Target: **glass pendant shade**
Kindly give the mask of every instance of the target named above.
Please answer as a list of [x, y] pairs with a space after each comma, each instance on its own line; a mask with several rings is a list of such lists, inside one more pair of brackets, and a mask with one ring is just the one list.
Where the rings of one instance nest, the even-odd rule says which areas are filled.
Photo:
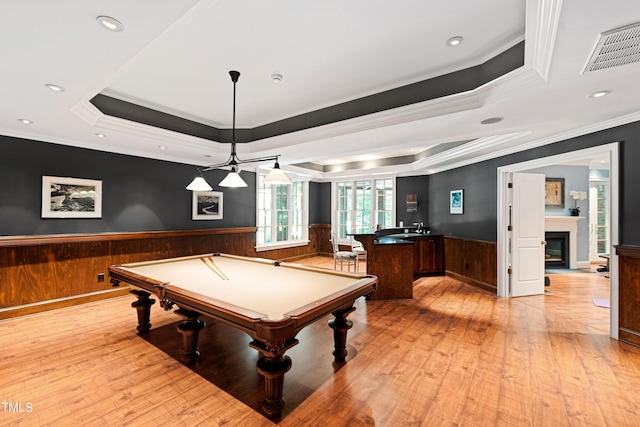
[[186, 188], [187, 190], [194, 191], [212, 191], [213, 189], [206, 181], [203, 177], [196, 177]]
[[281, 184], [290, 185], [291, 181], [283, 171], [279, 168], [279, 164], [277, 162], [275, 166], [263, 180], [263, 184], [271, 185], [272, 184]]
[[219, 186], [226, 187], [236, 188], [241, 187], [247, 187], [246, 183], [240, 176], [236, 171], [235, 166], [229, 173], [219, 184]]
[[[229, 159], [223, 163], [207, 166], [203, 168], [197, 168], [200, 173], [214, 169], [225, 169], [230, 166], [231, 170], [225, 178], [220, 182], [219, 186], [235, 188], [240, 187], [247, 187], [246, 183], [240, 176], [238, 172], [237, 166], [241, 164], [255, 162], [262, 162], [275, 160], [275, 165], [273, 170], [264, 178], [263, 183], [268, 184], [291, 184], [290, 180], [279, 167], [278, 156], [263, 157], [243, 160], [238, 158], [236, 151], [236, 143], [235, 139], [236, 121], [235, 113], [236, 109], [236, 84], [241, 74], [237, 71], [228, 71], [233, 83], [233, 109], [232, 122], [231, 145], [231, 153]], [[212, 187], [201, 176], [194, 179], [185, 189], [195, 191], [213, 191]]]

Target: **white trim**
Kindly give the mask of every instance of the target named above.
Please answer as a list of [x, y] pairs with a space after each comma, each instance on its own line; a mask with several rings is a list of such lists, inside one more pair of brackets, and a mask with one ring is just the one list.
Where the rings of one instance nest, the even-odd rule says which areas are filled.
[[614, 142], [598, 146], [509, 165], [502, 166], [497, 168], [497, 250], [498, 254], [497, 265], [497, 296], [508, 298], [508, 235], [507, 231], [509, 206], [507, 197], [508, 193], [507, 188], [510, 173], [532, 169], [567, 162], [580, 157], [584, 157], [608, 155], [610, 163], [610, 246], [610, 336], [618, 340], [618, 313], [619, 293], [618, 270], [618, 258], [613, 247], [619, 244], [619, 158], [619, 142]]
[[[525, 38], [529, 43], [526, 44], [525, 63], [530, 64], [533, 69], [537, 71], [544, 80], [547, 81], [555, 44], [563, 0], [545, 0], [531, 1], [526, 1], [527, 15], [531, 17], [527, 21]], [[532, 21], [532, 25], [527, 25]]]
[[414, 162], [412, 165], [413, 169], [422, 169], [445, 162], [451, 161], [474, 152], [486, 149], [500, 144], [504, 144], [530, 135], [532, 131], [526, 131], [507, 134], [479, 138], [451, 149]]
[[279, 249], [298, 247], [305, 246], [309, 244], [311, 240], [306, 240], [291, 241], [283, 242], [271, 243], [258, 246], [256, 244], [255, 248], [256, 252], [260, 252]]

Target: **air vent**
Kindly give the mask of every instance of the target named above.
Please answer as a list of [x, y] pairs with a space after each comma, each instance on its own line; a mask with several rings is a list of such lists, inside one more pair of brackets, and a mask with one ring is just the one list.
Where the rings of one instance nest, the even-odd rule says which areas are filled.
[[584, 72], [590, 72], [635, 63], [640, 61], [640, 23], [636, 23], [612, 30], [601, 34], [598, 42]]

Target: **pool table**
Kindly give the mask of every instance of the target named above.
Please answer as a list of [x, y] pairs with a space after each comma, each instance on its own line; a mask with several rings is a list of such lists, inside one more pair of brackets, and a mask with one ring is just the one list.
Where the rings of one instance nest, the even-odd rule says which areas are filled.
[[353, 323], [346, 318], [354, 309], [353, 304], [358, 297], [372, 295], [378, 279], [374, 276], [314, 268], [296, 264], [216, 253], [210, 254], [109, 266], [111, 281], [115, 286], [123, 282], [138, 288], [131, 291], [138, 299], [131, 305], [137, 309], [139, 334], [150, 330], [150, 308], [156, 301], [149, 297], [154, 293], [160, 301], [160, 306], [167, 310], [177, 306], [176, 314], [184, 318], [177, 328], [184, 338], [182, 354], [184, 363], [193, 363], [198, 357], [198, 333], [206, 324], [198, 317], [203, 314], [245, 331], [253, 340], [249, 345], [261, 354], [256, 368], [265, 380], [264, 414], [271, 418], [280, 416], [285, 403], [282, 398], [285, 373], [291, 368], [291, 359], [284, 353], [298, 343], [296, 336], [301, 329], [330, 313], [336, 317], [328, 322], [334, 333], [334, 359], [343, 363], [347, 355], [346, 336]]

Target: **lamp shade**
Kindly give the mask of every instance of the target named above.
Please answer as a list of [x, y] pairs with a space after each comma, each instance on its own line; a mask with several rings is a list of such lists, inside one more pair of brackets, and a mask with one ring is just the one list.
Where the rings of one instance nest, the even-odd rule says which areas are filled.
[[240, 176], [236, 171], [235, 166], [222, 181], [218, 184], [223, 187], [230, 187], [234, 188], [243, 187], [247, 187], [246, 183]]
[[196, 177], [186, 188], [187, 190], [194, 191], [212, 191], [213, 189], [206, 181], [203, 177]]
[[276, 162], [276, 165], [263, 180], [262, 183], [267, 185], [276, 184], [283, 184], [288, 185], [292, 184], [291, 181], [284, 172], [280, 169], [278, 164]]

